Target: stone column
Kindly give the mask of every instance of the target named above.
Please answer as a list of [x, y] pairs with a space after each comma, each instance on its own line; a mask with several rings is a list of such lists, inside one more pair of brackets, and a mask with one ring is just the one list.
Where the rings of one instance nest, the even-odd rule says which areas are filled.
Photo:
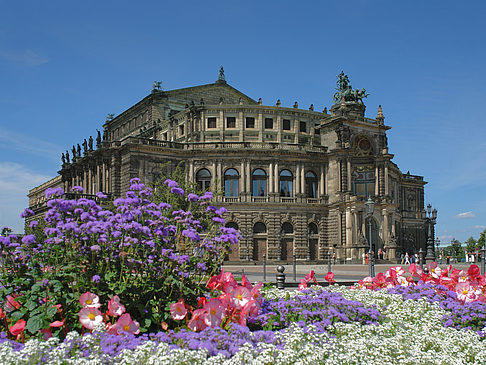
[[301, 194], [305, 195], [305, 167], [303, 163], [301, 166]]
[[218, 189], [222, 191], [224, 190], [223, 183], [224, 185], [224, 178], [222, 170], [222, 165], [221, 161], [218, 161], [217, 164], [217, 178], [219, 181], [218, 185]]
[[375, 168], [375, 196], [379, 196], [379, 169], [377, 165]]
[[388, 170], [388, 166], [389, 165], [385, 164], [384, 172], [385, 176], [384, 175], [385, 189], [385, 195], [389, 195], [389, 183]]
[[245, 168], [245, 164], [244, 160], [241, 161], [240, 174], [239, 193], [240, 196], [244, 194], [246, 191], [245, 186], [246, 188], [246, 181], [247, 177]]
[[383, 237], [384, 245], [388, 247], [389, 245], [389, 239], [388, 220], [388, 213], [386, 209], [384, 209], [382, 210], [383, 220]]
[[270, 162], [268, 172], [269, 170], [269, 182], [268, 191], [268, 195], [272, 194], [274, 191], [274, 175], [273, 177], [274, 171], [274, 166], [272, 162]]
[[219, 127], [220, 133], [220, 142], [223, 142], [224, 140], [224, 133], [226, 126], [226, 124], [224, 118], [224, 114], [223, 110], [220, 110], [219, 117], [219, 119], [218, 117], [220, 123]]
[[295, 192], [294, 196], [301, 193], [300, 178], [300, 165], [298, 164], [296, 164], [295, 177]]
[[250, 196], [251, 194], [251, 171], [250, 160], [244, 160], [245, 167], [246, 181], [246, 191]]
[[207, 123], [205, 117], [205, 113], [203, 109], [201, 112], [201, 117], [200, 115], [201, 121], [201, 126], [200, 141], [203, 142], [205, 141], [205, 136], [206, 126], [207, 128], [206, 123]]
[[351, 162], [348, 158], [347, 163], [347, 191], [351, 191], [352, 189], [351, 172]]
[[243, 112], [239, 110], [238, 115], [236, 122], [236, 127], [239, 131], [240, 135], [239, 136], [239, 140], [240, 142], [244, 141], [244, 137], [245, 125], [243, 117]]
[[345, 212], [346, 226], [346, 248], [349, 249], [352, 245], [352, 220], [351, 209], [348, 207]]
[[274, 172], [275, 170], [274, 177], [274, 189], [275, 193], [279, 194], [279, 166], [278, 162], [276, 162]]

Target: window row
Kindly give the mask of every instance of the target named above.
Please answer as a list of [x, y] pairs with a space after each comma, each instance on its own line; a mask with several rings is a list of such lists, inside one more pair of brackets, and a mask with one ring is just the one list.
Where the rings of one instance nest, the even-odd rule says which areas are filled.
[[[291, 223], [285, 221], [280, 228], [280, 235], [290, 234], [294, 234], [294, 229]], [[253, 234], [262, 234], [267, 233], [267, 226], [262, 222], [256, 222], [253, 227]], [[314, 223], [309, 223], [307, 229], [307, 234], [312, 235], [318, 235], [318, 226]], [[239, 229], [238, 225], [234, 222], [227, 222], [226, 227], [230, 228], [234, 228], [235, 230]]]
[[[252, 196], [268, 196], [268, 178], [266, 172], [262, 169], [254, 169], [251, 175], [251, 192]], [[238, 171], [232, 167], [224, 172], [224, 196], [239, 196], [239, 186], [240, 176]], [[294, 195], [293, 184], [294, 175], [287, 169], [280, 171], [279, 178], [279, 193], [281, 197], [291, 197]], [[317, 176], [313, 171], [308, 171], [305, 175], [305, 193], [308, 198], [317, 198], [318, 194], [318, 181]], [[208, 169], [200, 169], [196, 175], [196, 181], [202, 191], [210, 189], [212, 175]]]
[[[217, 117], [207, 117], [207, 129], [213, 129], [217, 128]], [[246, 129], [250, 129], [255, 128], [255, 117], [245, 117], [245, 125]], [[236, 117], [226, 117], [226, 128], [236, 128]], [[274, 118], [264, 118], [264, 129], [274, 129]], [[287, 119], [283, 119], [282, 124], [282, 130], [291, 131], [291, 120]], [[299, 132], [304, 133], [308, 133], [307, 126], [307, 122], [303, 121], [299, 121]], [[315, 129], [315, 134], [319, 134], [319, 129]]]

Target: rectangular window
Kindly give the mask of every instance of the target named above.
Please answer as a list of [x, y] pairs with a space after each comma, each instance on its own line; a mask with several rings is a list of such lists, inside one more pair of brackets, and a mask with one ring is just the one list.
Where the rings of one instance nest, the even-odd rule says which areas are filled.
[[207, 119], [207, 127], [210, 128], [216, 128], [216, 117], [211, 117]]
[[285, 119], [283, 121], [283, 130], [291, 130], [291, 125], [290, 121], [291, 120]]
[[320, 131], [319, 127], [318, 129], [319, 125], [316, 125], [314, 131], [315, 131], [315, 135], [320, 135]]
[[236, 128], [236, 117], [227, 117], [227, 123], [226, 128]]
[[306, 122], [302, 122], [301, 120], [300, 124], [300, 128], [299, 129], [301, 133], [306, 133]]
[[179, 128], [179, 133], [182, 137], [184, 134], [184, 125], [180, 125]]
[[246, 120], [246, 128], [255, 128], [255, 118], [253, 117], [247, 117]]
[[265, 129], [273, 129], [273, 118], [265, 118]]

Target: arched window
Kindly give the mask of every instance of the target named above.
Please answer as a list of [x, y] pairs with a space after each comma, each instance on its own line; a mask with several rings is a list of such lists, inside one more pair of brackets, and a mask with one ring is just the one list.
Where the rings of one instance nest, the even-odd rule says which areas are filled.
[[239, 175], [237, 170], [232, 168], [227, 170], [226, 171], [224, 175], [224, 186], [225, 196], [238, 196], [238, 191]]
[[287, 234], [291, 234], [294, 233], [293, 227], [291, 223], [287, 222], [284, 222], [282, 226], [282, 229], [283, 233]]
[[291, 197], [293, 194], [293, 177], [292, 173], [288, 170], [282, 170], [280, 173], [280, 179], [279, 184], [280, 196], [283, 197]]
[[261, 222], [256, 222], [253, 228], [253, 233], [257, 234], [260, 233], [266, 233], [267, 231], [266, 225], [265, 224]]
[[318, 183], [317, 176], [314, 172], [310, 171], [308, 171], [305, 175], [306, 193], [308, 198], [316, 198], [318, 193]]
[[202, 191], [206, 191], [210, 189], [211, 181], [211, 173], [206, 169], [202, 169], [197, 172], [196, 177], [196, 181], [199, 187]]
[[310, 235], [317, 235], [318, 233], [318, 228], [316, 224], [314, 223], [309, 223], [308, 227], [308, 231]]
[[266, 172], [262, 169], [256, 169], [253, 171], [252, 178], [252, 196], [266, 196], [267, 194], [267, 177]]
[[232, 228], [236, 230], [240, 229], [239, 228], [238, 225], [234, 222], [229, 222], [224, 226], [228, 228]]

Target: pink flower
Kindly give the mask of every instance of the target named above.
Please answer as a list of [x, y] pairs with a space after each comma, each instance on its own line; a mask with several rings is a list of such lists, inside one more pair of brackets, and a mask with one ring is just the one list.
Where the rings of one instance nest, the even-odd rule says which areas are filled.
[[13, 336], [17, 336], [18, 335], [24, 331], [26, 325], [26, 321], [22, 319], [20, 319], [10, 328], [10, 332]]
[[189, 320], [188, 324], [188, 328], [195, 332], [203, 330], [206, 326], [204, 318], [207, 312], [203, 309], [197, 309], [193, 311], [193, 314], [191, 320]]
[[14, 299], [20, 296], [17, 294], [12, 294], [7, 296], [5, 306], [5, 310], [8, 312], [10, 312], [16, 309], [19, 309], [21, 305], [20, 304], [19, 302]]
[[330, 272], [328, 272], [325, 277], [325, 280], [329, 282], [330, 285], [332, 283], [335, 282], [334, 277], [334, 273]]
[[221, 300], [216, 298], [211, 298], [209, 302], [203, 308], [206, 312], [204, 319], [206, 325], [210, 327], [215, 327], [220, 326], [223, 319], [226, 313], [226, 308], [223, 304]]
[[263, 284], [264, 283], [260, 282], [254, 286], [251, 290], [250, 293], [251, 297], [255, 302], [258, 307], [260, 307], [263, 300], [262, 296], [259, 290]]
[[50, 326], [51, 327], [60, 327], [64, 326], [64, 322], [62, 321], [55, 321], [51, 323]]
[[103, 316], [102, 314], [97, 308], [93, 307], [87, 307], [82, 309], [81, 309], [79, 313], [79, 319], [82, 325], [87, 328], [89, 329], [93, 329], [97, 324], [99, 324], [103, 323]]
[[301, 290], [303, 290], [307, 288], [308, 287], [307, 285], [307, 281], [305, 279], [301, 279], [300, 282], [299, 286], [298, 284], [298, 289]]
[[102, 305], [99, 302], [99, 297], [95, 294], [88, 292], [84, 293], [80, 297], [79, 301], [83, 308], [98, 308]]
[[253, 286], [252, 285], [246, 278], [245, 274], [243, 274], [242, 277], [241, 282], [241, 286], [245, 287], [249, 290], [252, 290]]
[[108, 303], [108, 315], [116, 317], [116, 316], [120, 316], [125, 312], [125, 308], [124, 305], [120, 304], [120, 298], [116, 295], [111, 297], [110, 301]]
[[244, 306], [239, 314], [238, 323], [239, 324], [243, 326], [246, 326], [246, 322], [248, 317], [251, 316], [256, 316], [258, 313], [258, 308], [255, 304], [255, 300], [250, 300]]
[[171, 315], [174, 320], [180, 320], [184, 319], [187, 313], [187, 309], [185, 306], [184, 300], [180, 298], [180, 302], [172, 303], [170, 306], [170, 311]]
[[478, 296], [482, 294], [481, 290], [476, 286], [471, 284], [470, 282], [459, 282], [456, 286], [455, 290], [457, 294], [457, 299], [464, 302], [470, 302], [475, 300], [479, 297]]
[[240, 286], [239, 286], [235, 289], [231, 288], [230, 286], [228, 293], [231, 297], [231, 301], [236, 308], [241, 310], [251, 299], [252, 297], [250, 292], [247, 288]]
[[131, 333], [132, 334], [136, 334], [141, 333], [139, 329], [140, 325], [137, 321], [131, 319], [130, 314], [126, 313], [125, 312], [118, 320], [116, 324], [117, 329], [118, 333], [125, 332]]
[[314, 278], [315, 274], [314, 270], [311, 270], [310, 273], [305, 276], [305, 280], [307, 283], [311, 281]]
[[42, 329], [38, 331], [42, 333], [43, 333], [43, 339], [46, 340], [52, 337], [52, 333], [50, 328], [46, 328], [48, 329]]

